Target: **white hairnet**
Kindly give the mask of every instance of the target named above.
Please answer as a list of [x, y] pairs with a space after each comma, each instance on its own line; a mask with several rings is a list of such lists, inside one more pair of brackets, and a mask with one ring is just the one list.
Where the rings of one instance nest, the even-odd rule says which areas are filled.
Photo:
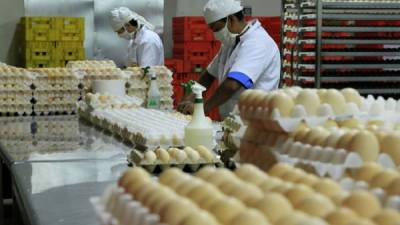
[[112, 27], [113, 27], [114, 31], [116, 31], [120, 29], [127, 23], [133, 19], [137, 22], [139, 26], [142, 25], [146, 26], [149, 29], [153, 30], [154, 26], [145, 19], [145, 18], [138, 14], [132, 11], [126, 7], [121, 7], [119, 8], [113, 9], [110, 14], [110, 18]]
[[239, 0], [209, 0], [205, 6], [203, 10], [203, 14], [208, 25], [209, 24], [217, 21], [228, 16], [243, 10], [243, 8]]

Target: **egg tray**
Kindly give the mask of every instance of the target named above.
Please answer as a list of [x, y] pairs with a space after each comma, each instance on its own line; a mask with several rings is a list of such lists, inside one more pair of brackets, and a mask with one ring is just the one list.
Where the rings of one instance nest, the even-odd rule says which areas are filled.
[[33, 97], [33, 103], [36, 105], [67, 105], [65, 104], [71, 105], [75, 105], [78, 100], [79, 100], [81, 96], [79, 92], [73, 91], [67, 91], [65, 92], [60, 92], [48, 93], [50, 92], [35, 93]]
[[69, 61], [66, 66], [66, 68], [87, 69], [88, 68], [117, 68], [115, 63], [111, 60], [79, 60], [77, 61]]
[[34, 105], [33, 108], [34, 108], [33, 111], [35, 115], [43, 116], [52, 115], [75, 115], [77, 110], [76, 105], [77, 104], [66, 104], [62, 105]]
[[123, 189], [115, 185], [111, 185], [106, 188], [103, 194], [99, 197], [93, 197], [89, 199], [94, 209], [98, 223], [101, 225], [167, 225], [160, 222], [160, 218], [159, 215], [154, 214], [149, 211], [149, 209], [142, 205], [140, 202], [133, 199], [131, 195], [124, 193]]
[[5, 78], [1, 79], [0, 77], [0, 89], [3, 91], [31, 91], [32, 89], [33, 80], [29, 79], [22, 79], [10, 77], [9, 78]]
[[25, 105], [12, 105], [0, 106], [0, 117], [4, 117], [21, 116], [29, 116], [33, 114], [32, 104], [27, 104]]

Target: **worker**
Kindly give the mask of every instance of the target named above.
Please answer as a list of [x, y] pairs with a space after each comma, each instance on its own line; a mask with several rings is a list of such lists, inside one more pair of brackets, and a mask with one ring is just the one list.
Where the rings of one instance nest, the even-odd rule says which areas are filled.
[[[238, 101], [239, 95], [246, 89], [258, 89], [268, 91], [277, 89], [279, 85], [280, 75], [280, 52], [275, 42], [261, 25], [257, 19], [246, 23], [244, 16], [243, 9], [239, 1], [231, 0], [209, 0], [205, 6], [203, 11], [205, 19], [209, 27], [214, 33], [215, 38], [223, 43], [220, 50], [208, 67], [199, 78], [199, 83], [208, 89], [215, 79], [218, 79], [219, 85], [215, 92], [206, 102], [204, 108], [206, 113], [210, 112], [213, 108], [219, 107], [221, 118], [228, 116], [233, 110]], [[192, 113], [193, 109], [193, 105], [194, 95], [186, 95], [178, 105], [178, 110], [187, 114]]]
[[144, 67], [160, 65], [164, 65], [164, 51], [162, 42], [158, 34], [153, 31], [154, 26], [148, 22], [145, 18], [125, 7], [121, 7], [112, 10], [110, 14], [110, 18], [113, 29], [118, 35], [120, 37], [129, 41], [129, 42], [126, 66], [131, 67], [135, 66]]

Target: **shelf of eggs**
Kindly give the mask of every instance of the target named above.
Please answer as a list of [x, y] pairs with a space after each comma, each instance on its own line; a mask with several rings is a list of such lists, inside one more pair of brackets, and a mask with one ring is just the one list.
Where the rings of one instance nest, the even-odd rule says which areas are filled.
[[[189, 121], [188, 117], [177, 113], [170, 113], [157, 110], [148, 109], [140, 107], [138, 103], [142, 102], [140, 99], [132, 97], [125, 97], [125, 101], [119, 97], [110, 96], [106, 97], [99, 95], [91, 95], [91, 100], [81, 101], [78, 105], [80, 114], [94, 125], [107, 131], [129, 143], [141, 148], [161, 146], [167, 148], [170, 146], [183, 146], [184, 129]], [[98, 104], [99, 101], [103, 104]], [[130, 100], [134, 98], [135, 101]]]
[[[241, 117], [248, 126], [240, 142], [240, 151], [241, 161], [254, 163], [262, 168], [266, 169], [276, 161], [282, 161], [293, 164], [300, 163], [314, 167], [321, 176], [328, 175], [334, 178], [340, 178], [347, 168], [360, 166], [364, 161], [377, 161], [392, 167], [399, 163], [397, 149], [392, 145], [400, 141], [400, 137], [397, 133], [400, 121], [398, 114], [400, 103], [392, 99], [385, 100], [381, 98], [375, 99], [371, 96], [364, 98], [360, 96], [358, 92], [350, 88], [339, 91], [334, 89], [313, 89], [287, 88], [273, 92], [247, 91], [242, 94], [239, 101], [239, 106]], [[385, 145], [387, 141], [391, 145]]]
[[[171, 111], [173, 108], [173, 98], [172, 73], [169, 69], [164, 66], [155, 66], [150, 68], [150, 70], [154, 71], [157, 77], [157, 83], [160, 91], [161, 97], [161, 109]], [[144, 76], [143, 68], [137, 67], [130, 67], [125, 70], [128, 74], [129, 78], [127, 84], [128, 82], [127, 94], [131, 96], [136, 96], [142, 99], [146, 102], [148, 89], [150, 84], [150, 80], [149, 76]]]
[[36, 75], [33, 82], [34, 90], [34, 98], [33, 105], [35, 114], [39, 115], [60, 114], [71, 114], [76, 112], [76, 103], [79, 99], [81, 95], [81, 90], [79, 87], [80, 81], [83, 75], [82, 73], [76, 70], [65, 68], [40, 68], [29, 70]]
[[92, 198], [91, 201], [95, 209], [100, 224], [128, 224], [141, 225], [145, 224], [196, 225], [202, 224], [217, 225], [267, 225], [271, 224], [290, 225], [356, 225], [395, 224], [400, 222], [400, 215], [397, 211], [381, 203], [377, 197], [365, 190], [347, 190], [334, 181], [328, 178], [321, 178], [311, 173], [283, 164], [277, 164], [266, 173], [251, 165], [244, 164], [233, 172], [226, 169], [218, 169], [210, 167], [203, 168], [193, 176], [184, 173], [176, 169], [168, 169], [160, 175], [158, 180], [154, 180], [141, 168], [128, 169], [115, 185], [108, 187], [101, 197]]
[[[282, 50], [283, 54], [283, 76], [292, 83], [297, 83], [307, 87], [321, 84], [327, 88], [343, 88], [349, 86], [356, 87], [365, 94], [384, 94], [389, 95], [398, 94], [397, 86], [399, 79], [396, 71], [399, 67], [397, 55], [398, 50], [396, 45], [399, 41], [398, 16], [400, 12], [398, 3], [390, 1], [321, 1], [323, 8], [322, 16], [324, 20], [321, 29], [322, 41], [316, 41], [316, 1], [304, 1], [294, 4], [287, 4], [286, 10], [297, 7], [297, 11], [301, 14], [285, 11], [284, 40], [285, 46]], [[321, 43], [321, 67], [316, 67], [315, 50], [318, 43]], [[315, 80], [315, 74], [321, 74], [318, 80]]]
[[172, 147], [167, 149], [161, 148], [160, 147], [154, 150], [153, 149], [144, 151], [144, 152], [136, 150], [132, 151], [128, 160], [134, 166], [139, 166], [144, 168], [150, 173], [159, 173], [168, 169], [172, 167], [175, 167], [188, 172], [195, 172], [200, 168], [206, 166], [215, 166], [219, 167], [224, 166], [218, 158], [216, 154], [212, 151], [203, 146], [199, 146], [194, 149], [190, 147], [186, 147], [182, 149]]
[[32, 106], [31, 102], [32, 98], [32, 91], [31, 86], [33, 77], [27, 70], [10, 66], [4, 64], [0, 66], [0, 116], [11, 115], [32, 115]]

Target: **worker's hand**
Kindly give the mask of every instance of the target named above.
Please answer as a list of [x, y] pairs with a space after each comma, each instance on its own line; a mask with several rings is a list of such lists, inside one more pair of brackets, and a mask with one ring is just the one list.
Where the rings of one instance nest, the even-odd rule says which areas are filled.
[[188, 114], [193, 114], [194, 107], [194, 103], [191, 101], [185, 100], [187, 101], [181, 101], [178, 105], [177, 107], [178, 111], [182, 113], [187, 115]]

